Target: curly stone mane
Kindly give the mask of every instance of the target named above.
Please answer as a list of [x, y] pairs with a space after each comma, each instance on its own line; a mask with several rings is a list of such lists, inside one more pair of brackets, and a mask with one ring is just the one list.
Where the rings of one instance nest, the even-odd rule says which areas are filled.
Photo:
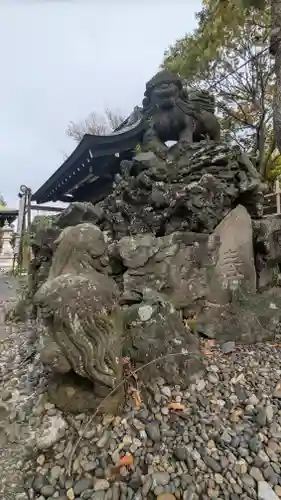
[[169, 72], [168, 70], [162, 70], [157, 73], [147, 82], [146, 87], [145, 96], [149, 96], [152, 90], [160, 84], [165, 83], [171, 83], [176, 84], [180, 91], [181, 90], [183, 86], [182, 87], [182, 82], [180, 77], [177, 74]]
[[113, 388], [120, 374], [119, 355], [120, 338], [118, 334], [121, 330], [120, 316], [117, 304], [119, 296], [119, 289], [111, 278], [98, 272], [94, 269], [95, 259], [103, 254], [106, 248], [103, 233], [95, 226], [91, 224], [81, 224], [77, 226], [65, 229], [58, 239], [58, 244], [48, 278], [36, 294], [35, 299], [42, 312], [43, 319], [48, 326], [49, 332], [74, 371], [81, 376]]

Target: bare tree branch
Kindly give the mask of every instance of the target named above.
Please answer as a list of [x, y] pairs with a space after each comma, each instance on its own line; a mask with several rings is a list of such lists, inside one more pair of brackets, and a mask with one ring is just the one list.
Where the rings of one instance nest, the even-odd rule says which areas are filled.
[[79, 122], [75, 122], [71, 121], [67, 129], [66, 134], [77, 142], [80, 142], [85, 134], [98, 135], [105, 135], [109, 134], [114, 130], [124, 121], [124, 117], [118, 112], [107, 109], [106, 108], [104, 116], [94, 112], [90, 113], [86, 119]]

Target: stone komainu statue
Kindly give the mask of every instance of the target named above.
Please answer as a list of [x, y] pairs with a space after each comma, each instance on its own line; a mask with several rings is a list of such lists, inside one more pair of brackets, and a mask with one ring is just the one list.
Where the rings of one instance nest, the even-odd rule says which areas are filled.
[[145, 131], [142, 142], [145, 149], [150, 150], [165, 151], [165, 142], [170, 141], [184, 141], [188, 143], [196, 142], [208, 138], [214, 141], [220, 141], [220, 128], [219, 123], [214, 114], [215, 108], [214, 98], [208, 91], [184, 88], [182, 81], [178, 76], [167, 71], [163, 70], [155, 75], [146, 85], [145, 96], [143, 100], [143, 117], [145, 125]]
[[35, 300], [39, 308], [40, 314], [48, 332], [47, 340], [41, 354], [43, 363], [47, 364], [56, 373], [66, 373], [72, 370], [79, 376], [89, 379], [94, 385], [94, 391], [99, 385], [113, 388], [120, 381], [121, 373], [121, 367], [119, 363], [121, 344], [120, 338], [122, 329], [121, 316], [117, 304], [119, 296], [119, 290], [112, 278], [96, 270], [106, 269], [107, 260], [105, 255], [106, 249], [106, 243], [102, 231], [95, 225], [87, 223], [64, 229], [57, 240], [58, 246], [55, 252], [48, 278], [35, 295]]

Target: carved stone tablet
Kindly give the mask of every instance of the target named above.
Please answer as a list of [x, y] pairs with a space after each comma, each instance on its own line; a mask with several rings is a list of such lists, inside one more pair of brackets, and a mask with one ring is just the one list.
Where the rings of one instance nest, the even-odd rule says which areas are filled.
[[231, 293], [239, 288], [242, 292], [249, 293], [256, 293], [256, 273], [254, 263], [253, 243], [252, 226], [251, 219], [246, 209], [240, 204], [226, 216], [217, 227], [214, 234], [220, 237], [220, 242], [219, 257], [211, 281], [211, 288], [210, 301], [223, 304], [229, 301], [231, 297]]

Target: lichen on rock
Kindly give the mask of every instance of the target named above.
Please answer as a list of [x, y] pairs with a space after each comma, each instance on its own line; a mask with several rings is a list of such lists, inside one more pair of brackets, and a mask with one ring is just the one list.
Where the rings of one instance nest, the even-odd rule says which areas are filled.
[[139, 304], [131, 305], [125, 312], [125, 327], [124, 354], [131, 358], [137, 366], [146, 366], [139, 374], [140, 379], [146, 382], [154, 380], [158, 377], [163, 377], [168, 384], [185, 386], [202, 371], [202, 361], [198, 349], [198, 340], [184, 324], [180, 315], [175, 309], [173, 305], [162, 296], [149, 288], [143, 290], [143, 301]]

